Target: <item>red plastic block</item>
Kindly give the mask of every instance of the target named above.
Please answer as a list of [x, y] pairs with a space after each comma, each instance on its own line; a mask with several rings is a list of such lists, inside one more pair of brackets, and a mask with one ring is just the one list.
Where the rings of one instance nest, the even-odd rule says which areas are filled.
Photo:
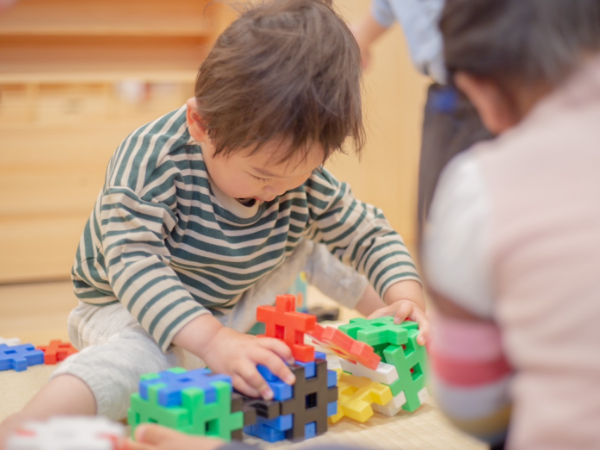
[[314, 347], [304, 344], [304, 333], [310, 333], [314, 330], [316, 323], [316, 316], [304, 313], [296, 312], [296, 298], [292, 295], [285, 295], [277, 296], [275, 306], [259, 306], [257, 309], [257, 321], [265, 323], [266, 327], [266, 333], [263, 337], [270, 337], [279, 339], [285, 342], [290, 348], [295, 360], [302, 362], [309, 362], [314, 361]]
[[48, 346], [40, 346], [36, 348], [44, 352], [44, 363], [47, 365], [52, 365], [64, 360], [69, 356], [78, 352], [70, 343], [64, 343], [60, 340], [52, 340]]
[[336, 328], [330, 327], [326, 327], [316, 324], [314, 332], [308, 334], [319, 344], [328, 348], [342, 358], [353, 363], [358, 363], [371, 369], [376, 370], [381, 360], [380, 356], [376, 354], [371, 346], [362, 342], [357, 341]]

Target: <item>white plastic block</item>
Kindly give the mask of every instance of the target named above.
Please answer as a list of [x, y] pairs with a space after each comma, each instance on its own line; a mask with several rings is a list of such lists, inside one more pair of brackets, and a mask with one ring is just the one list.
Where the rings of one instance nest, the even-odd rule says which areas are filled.
[[29, 422], [22, 427], [8, 439], [6, 449], [11, 450], [117, 450], [119, 445], [125, 438], [125, 429], [123, 425], [112, 422], [105, 418], [99, 417], [56, 417], [44, 422]]
[[379, 405], [375, 403], [371, 405], [373, 410], [390, 417], [394, 416], [402, 410], [402, 406], [406, 403], [406, 398], [404, 392], [402, 392], [394, 397], [387, 404], [383, 405]]
[[424, 404], [427, 400], [429, 398], [429, 394], [426, 386], [423, 389], [419, 391], [418, 396], [421, 403], [422, 404]]
[[5, 344], [9, 346], [16, 346], [21, 344], [21, 340], [18, 338], [11, 338], [7, 339], [3, 338], [0, 335], [0, 344]]
[[388, 385], [392, 384], [396, 380], [398, 379], [398, 374], [396, 368], [391, 364], [380, 362], [377, 369], [375, 370], [368, 368], [360, 364], [354, 364], [340, 358], [340, 365], [343, 370], [354, 375], [368, 378], [375, 382], [382, 383]]

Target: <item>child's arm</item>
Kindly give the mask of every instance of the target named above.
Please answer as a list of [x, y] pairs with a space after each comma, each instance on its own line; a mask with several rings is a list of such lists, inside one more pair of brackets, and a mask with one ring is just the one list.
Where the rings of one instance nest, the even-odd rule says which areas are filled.
[[391, 309], [378, 310], [395, 314], [399, 322], [410, 316], [421, 324], [420, 342], [426, 341], [429, 330], [427, 318], [424, 313], [425, 306], [419, 278], [413, 261], [401, 238], [391, 227], [380, 210], [370, 205], [357, 201], [346, 184], [337, 182], [325, 169], [314, 173], [305, 185], [310, 210], [313, 221], [309, 237], [326, 245], [330, 252], [342, 261], [367, 277], [377, 293]]
[[466, 152], [451, 161], [440, 179], [430, 213], [430, 220], [424, 236], [423, 263], [436, 313], [434, 323], [434, 334], [430, 349], [436, 397], [439, 405], [456, 425], [464, 431], [490, 443], [497, 443], [505, 437], [510, 414], [510, 402], [509, 387], [512, 371], [505, 356], [501, 340], [501, 331], [494, 321], [494, 298], [492, 286], [492, 265], [489, 254], [489, 221], [490, 203], [486, 196], [486, 187], [473, 152]]

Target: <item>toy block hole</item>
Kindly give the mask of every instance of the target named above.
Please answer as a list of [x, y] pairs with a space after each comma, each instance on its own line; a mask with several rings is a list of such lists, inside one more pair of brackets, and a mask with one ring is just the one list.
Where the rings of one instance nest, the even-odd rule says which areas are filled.
[[7, 355], [14, 354], [18, 353], [14, 350], [10, 350], [3, 352]]
[[387, 324], [379, 323], [371, 323], [370, 325], [374, 327], [381, 327], [386, 325]]
[[275, 335], [274, 337], [278, 339], [283, 340], [285, 335], [285, 327], [280, 325], [275, 325]]
[[214, 420], [207, 421], [205, 424], [205, 435], [208, 436], [217, 436], [219, 435], [218, 424], [219, 426], [218, 421], [220, 419], [212, 419]]
[[306, 409], [315, 408], [317, 405], [317, 393], [313, 393], [306, 396]]
[[412, 380], [415, 381], [423, 375], [423, 373], [420, 362], [419, 364], [418, 362], [416, 365], [412, 367], [410, 371], [411, 373]]
[[409, 357], [415, 350], [413, 343], [410, 339], [407, 344], [402, 346], [404, 350], [405, 357]]
[[[152, 418], [148, 419], [148, 423], [158, 424], [158, 421], [154, 419], [150, 419]], [[136, 414], [136, 417], [138, 417], [140, 416]]]
[[179, 382], [184, 383], [188, 383], [193, 381], [193, 379], [188, 377], [184, 377], [179, 379]]

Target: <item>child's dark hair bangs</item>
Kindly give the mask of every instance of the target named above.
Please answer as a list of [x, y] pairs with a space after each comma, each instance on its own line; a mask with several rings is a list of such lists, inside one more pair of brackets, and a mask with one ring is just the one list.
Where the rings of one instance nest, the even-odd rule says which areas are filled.
[[323, 147], [326, 159], [334, 152], [341, 151], [346, 138], [350, 138], [356, 151], [360, 151], [364, 144], [364, 130], [362, 121], [360, 53], [357, 45], [345, 22], [331, 9], [329, 0], [273, 0], [250, 8], [221, 35], [199, 71], [196, 84], [196, 95], [199, 111], [218, 154], [228, 155], [242, 148], [258, 151], [266, 143], [273, 140], [286, 140], [286, 146], [281, 155], [282, 161], [303, 155], [311, 145], [317, 143]]

